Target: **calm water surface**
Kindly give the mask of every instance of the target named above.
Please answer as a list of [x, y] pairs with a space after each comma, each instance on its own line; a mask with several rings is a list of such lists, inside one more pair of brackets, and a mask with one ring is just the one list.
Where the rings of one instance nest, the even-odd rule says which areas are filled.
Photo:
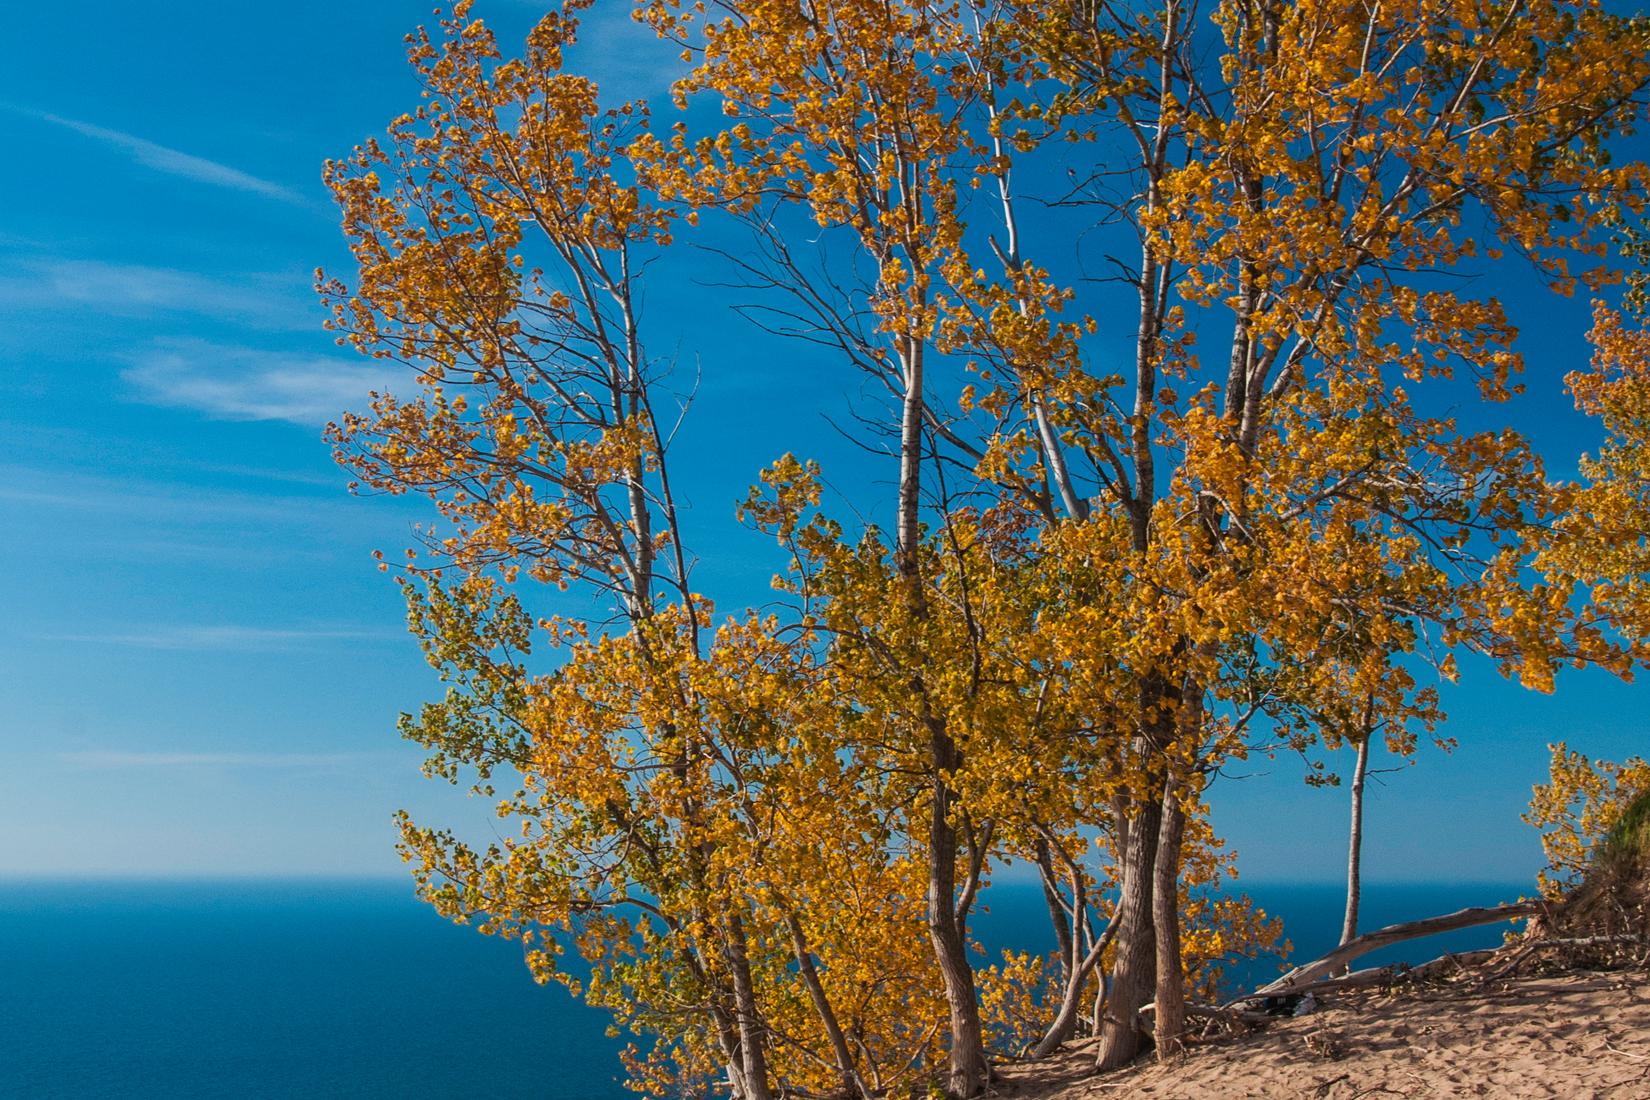
[[415, 900], [406, 881], [382, 882], [0, 883], [0, 1096], [30, 1098], [470, 1097], [606, 1100], [631, 1095], [618, 1084], [617, 1042], [605, 1036], [605, 1018], [573, 1002], [561, 988], [535, 986], [522, 963], [519, 948], [444, 922]]
[[[0, 1098], [227, 1098], [284, 1097], [614, 1100], [631, 1095], [618, 1080], [617, 1041], [605, 1035], [606, 1017], [573, 1001], [558, 987], [537, 987], [528, 977], [518, 948], [448, 924], [412, 898], [407, 882], [365, 882], [0, 882]], [[1339, 934], [1342, 894], [1332, 885], [1244, 884], [1261, 904], [1284, 918], [1299, 959], [1332, 947]], [[1529, 885], [1444, 883], [1367, 888], [1365, 928], [1514, 898]], [[997, 947], [1045, 950], [1047, 919], [1035, 888], [999, 885], [976, 927], [981, 939]], [[1497, 928], [1471, 930], [1390, 949], [1362, 964], [1420, 959], [1500, 942]], [[1274, 963], [1251, 966], [1249, 976], [1261, 981], [1278, 971]]]

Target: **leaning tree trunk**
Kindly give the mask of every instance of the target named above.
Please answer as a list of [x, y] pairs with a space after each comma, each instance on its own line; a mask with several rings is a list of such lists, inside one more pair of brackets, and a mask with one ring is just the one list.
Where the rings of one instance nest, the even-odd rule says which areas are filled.
[[1369, 953], [1397, 943], [1471, 927], [1532, 917], [1544, 910], [1545, 902], [1534, 900], [1507, 904], [1490, 908], [1474, 907], [1435, 917], [1393, 925], [1360, 936], [1311, 962], [1297, 967], [1251, 993], [1230, 1002], [1228, 1006], [1298, 991], [1325, 977], [1345, 970], [1351, 962]]
[[[1034, 1059], [1049, 1056], [1075, 1033], [1082, 1002], [1082, 995], [1089, 978], [1100, 965], [1104, 952], [1118, 931], [1118, 920], [1115, 914], [1103, 932], [1089, 947], [1085, 955], [1068, 973], [1061, 1003], [1052, 1022], [1032, 1052]], [[1102, 980], [1102, 991], [1096, 995], [1096, 1019], [1104, 984]]]
[[791, 938], [799, 972], [808, 990], [817, 1015], [832, 1046], [845, 1097], [865, 1098], [869, 1093], [858, 1073], [854, 1058], [836, 1013], [825, 990], [798, 917], [793, 913], [787, 913], [786, 922]]
[[1041, 1058], [1050, 1055], [1069, 1039], [1075, 1032], [1087, 977], [1093, 971], [1089, 969], [1068, 974], [1063, 989], [1061, 1003], [1053, 1020], [1032, 1052], [1032, 1057]]
[[1154, 870], [1153, 905], [1156, 954], [1156, 978], [1154, 1035], [1158, 1061], [1170, 1060], [1182, 1052], [1185, 1027], [1185, 984], [1178, 912], [1181, 845], [1185, 818], [1177, 784], [1171, 779], [1165, 790]]
[[1340, 944], [1346, 944], [1356, 937], [1361, 896], [1361, 849], [1363, 825], [1363, 803], [1370, 749], [1370, 738], [1367, 734], [1358, 744], [1355, 768], [1351, 786], [1351, 802], [1347, 871], [1346, 905]]

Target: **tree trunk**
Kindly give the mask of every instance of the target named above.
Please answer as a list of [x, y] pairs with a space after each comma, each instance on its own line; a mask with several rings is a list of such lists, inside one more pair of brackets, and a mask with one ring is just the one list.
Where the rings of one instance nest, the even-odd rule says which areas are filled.
[[987, 1075], [979, 1007], [964, 935], [958, 921], [955, 902], [957, 835], [949, 820], [951, 794], [944, 777], [956, 752], [947, 733], [934, 729], [934, 760], [940, 765], [933, 778], [929, 847], [928, 920], [931, 939], [943, 981], [950, 1023], [948, 1091], [955, 1097], [964, 1098], [978, 1095], [985, 1087]]
[[1140, 1053], [1145, 1036], [1141, 1029], [1140, 1012], [1156, 995], [1157, 935], [1155, 925], [1154, 889], [1168, 768], [1163, 755], [1178, 730], [1180, 692], [1169, 677], [1158, 674], [1143, 682], [1137, 704], [1142, 723], [1133, 748], [1150, 779], [1134, 796], [1134, 812], [1127, 821], [1122, 878], [1118, 907], [1119, 928], [1112, 980], [1100, 1026], [1100, 1042], [1096, 1059], [1097, 1069], [1103, 1071], [1124, 1067]]
[[724, 1004], [712, 1009], [720, 1045], [723, 1052], [730, 1096], [739, 1100], [747, 1095], [741, 1059], [739, 1038], [733, 1015]]
[[901, 572], [907, 581], [917, 581], [919, 523], [921, 500], [921, 451], [924, 402], [923, 389], [923, 347], [919, 342], [908, 339], [899, 351], [904, 377], [900, 424], [900, 462], [896, 535], [896, 548]]
[[1357, 934], [1358, 919], [1361, 896], [1361, 849], [1363, 825], [1363, 802], [1371, 739], [1367, 734], [1357, 746], [1357, 757], [1351, 787], [1351, 803], [1347, 871], [1346, 903], [1341, 940], [1342, 945], [1349, 943]]
[[1074, 1034], [1088, 972], [1069, 974], [1064, 985], [1062, 1000], [1054, 1019], [1039, 1042], [1032, 1051], [1032, 1058], [1048, 1057]]
[[818, 970], [798, 919], [793, 913], [786, 917], [799, 970], [833, 1049], [845, 1094], [861, 1098], [868, 1094], [856, 1070], [854, 1059], [834, 1009], [829, 1000], [818, 974]]
[[[957, 914], [956, 891], [957, 832], [950, 821], [952, 797], [947, 778], [959, 766], [958, 750], [941, 717], [932, 713], [920, 670], [911, 679], [911, 692], [917, 703], [921, 724], [928, 734], [931, 789], [928, 864], [928, 925], [947, 1000], [950, 1026], [948, 1088], [955, 1097], [973, 1097], [984, 1089], [987, 1078], [982, 1025], [964, 931]], [[923, 344], [908, 336], [899, 350], [904, 376], [900, 430], [900, 471], [896, 540], [896, 560], [912, 619], [920, 622], [930, 617], [920, 568], [920, 528], [923, 391]]]
[[1059, 893], [1059, 886], [1053, 866], [1049, 843], [1044, 837], [1039, 836], [1034, 845], [1034, 859], [1039, 871], [1039, 877], [1057, 943], [1063, 976], [1069, 978], [1076, 961], [1077, 952], [1074, 946], [1074, 934], [1079, 928], [1083, 915], [1080, 907], [1075, 905], [1069, 916]]
[[1156, 955], [1156, 981], [1154, 1035], [1157, 1057], [1160, 1062], [1172, 1059], [1182, 1053], [1185, 1027], [1185, 986], [1178, 915], [1178, 890], [1181, 846], [1184, 827], [1184, 814], [1177, 783], [1171, 779], [1165, 790], [1154, 869], [1153, 903]]
[[[1115, 914], [1098, 939], [1092, 944], [1084, 957], [1068, 975], [1061, 1004], [1051, 1025], [1033, 1051], [1033, 1058], [1047, 1057], [1074, 1034], [1081, 1005], [1082, 993], [1089, 976], [1095, 972], [1106, 948], [1117, 933], [1119, 923]], [[1101, 993], [1097, 993], [1095, 1015], [1098, 1019], [1104, 982]]]
[[1144, 1040], [1139, 1024], [1140, 1011], [1154, 996], [1156, 951], [1153, 899], [1153, 877], [1157, 845], [1161, 827], [1161, 802], [1155, 797], [1139, 802], [1130, 827], [1118, 908], [1120, 922], [1114, 968], [1101, 1022], [1101, 1039], [1096, 1061], [1098, 1070], [1112, 1070], [1126, 1065], [1139, 1054]]
[[726, 921], [727, 959], [733, 979], [740, 1059], [745, 1095], [743, 1100], [773, 1100], [766, 1058], [762, 1023], [756, 1000], [749, 965], [747, 943], [742, 922], [735, 912]]

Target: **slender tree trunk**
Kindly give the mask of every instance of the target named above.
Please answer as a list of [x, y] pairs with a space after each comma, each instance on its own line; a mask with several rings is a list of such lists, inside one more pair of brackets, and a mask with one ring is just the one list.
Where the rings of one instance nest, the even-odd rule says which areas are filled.
[[1361, 896], [1361, 850], [1363, 826], [1363, 804], [1371, 737], [1366, 734], [1357, 746], [1357, 757], [1351, 787], [1351, 802], [1347, 871], [1346, 906], [1340, 943], [1344, 945], [1356, 937]]
[[1069, 916], [1059, 892], [1059, 884], [1053, 867], [1049, 843], [1045, 838], [1039, 836], [1034, 845], [1034, 859], [1039, 871], [1039, 877], [1055, 936], [1063, 970], [1063, 976], [1069, 977], [1077, 955], [1073, 942], [1075, 930], [1073, 916], [1079, 923], [1082, 918], [1081, 908], [1076, 908]]
[[933, 779], [929, 846], [928, 921], [931, 940], [944, 985], [950, 1025], [948, 1089], [954, 1097], [973, 1097], [984, 1089], [987, 1078], [982, 1029], [974, 981], [963, 932], [957, 919], [955, 890], [957, 841], [956, 831], [949, 821], [951, 794], [943, 775], [956, 753], [949, 737], [934, 723], [934, 759], [942, 764]]
[[1101, 971], [1096, 985], [1096, 989], [1091, 1011], [1091, 1038], [1097, 1038], [1101, 1035], [1103, 1020], [1103, 1012], [1108, 992], [1108, 978], [1105, 972]]
[[857, 1072], [854, 1059], [835, 1011], [824, 989], [811, 951], [808, 945], [799, 920], [794, 914], [789, 914], [786, 919], [799, 969], [822, 1025], [832, 1046], [845, 1093], [850, 1096], [863, 1097], [868, 1094]]
[[766, 1055], [761, 1017], [757, 1004], [749, 964], [747, 942], [742, 922], [737, 913], [729, 914], [725, 925], [727, 940], [727, 960], [732, 973], [739, 1040], [739, 1051], [745, 1094], [743, 1100], [773, 1100]]
[[[1082, 993], [1089, 977], [1098, 967], [1105, 950], [1117, 932], [1119, 922], [1114, 918], [1096, 941], [1089, 946], [1087, 953], [1075, 966], [1068, 975], [1061, 1003], [1054, 1020], [1033, 1051], [1033, 1057], [1046, 1057], [1074, 1034], [1081, 1006]], [[1098, 1020], [1104, 981], [1095, 1001], [1095, 1016]]]
[[1069, 1038], [1075, 1030], [1078, 1003], [1088, 971], [1084, 966], [1085, 940], [1084, 928], [1086, 902], [1078, 897], [1082, 885], [1073, 878], [1073, 904], [1070, 914], [1066, 911], [1052, 864], [1050, 844], [1040, 836], [1035, 843], [1034, 853], [1062, 964], [1063, 988], [1062, 1002], [1051, 1025], [1033, 1051], [1034, 1058], [1046, 1056]]
[[[941, 717], [931, 712], [920, 670], [913, 670], [911, 689], [929, 739], [930, 825], [928, 844], [928, 920], [930, 936], [945, 989], [950, 1024], [948, 1088], [955, 1097], [973, 1097], [985, 1088], [987, 1073], [979, 1008], [963, 928], [957, 914], [956, 885], [957, 832], [950, 820], [953, 796], [948, 778], [959, 764], [957, 748]], [[913, 620], [924, 621], [929, 614], [921, 572], [919, 539], [923, 389], [923, 345], [908, 337], [900, 351], [904, 375], [900, 436], [900, 475], [897, 525], [896, 560]]]
[[1157, 1057], [1161, 1063], [1182, 1054], [1185, 1026], [1185, 983], [1182, 959], [1178, 909], [1181, 845], [1184, 828], [1184, 814], [1177, 783], [1171, 779], [1165, 789], [1154, 870], [1153, 908], [1156, 955], [1156, 979], [1154, 1033]]
[[1435, 917], [1393, 925], [1360, 936], [1311, 962], [1298, 967], [1231, 1004], [1235, 1004], [1301, 989], [1326, 976], [1342, 971], [1353, 961], [1369, 953], [1400, 942], [1481, 925], [1528, 918], [1541, 911], [1546, 903], [1539, 901], [1525, 901], [1488, 908], [1474, 907]]
[[896, 543], [901, 573], [909, 582], [918, 580], [918, 545], [921, 493], [922, 429], [924, 404], [923, 387], [923, 349], [919, 342], [908, 340], [900, 353], [903, 368], [905, 392], [902, 397], [900, 424], [900, 459]]
[[1053, 1053], [1075, 1033], [1083, 991], [1089, 971], [1068, 975], [1063, 991], [1062, 1000], [1053, 1021], [1032, 1052], [1032, 1057], [1041, 1058]]

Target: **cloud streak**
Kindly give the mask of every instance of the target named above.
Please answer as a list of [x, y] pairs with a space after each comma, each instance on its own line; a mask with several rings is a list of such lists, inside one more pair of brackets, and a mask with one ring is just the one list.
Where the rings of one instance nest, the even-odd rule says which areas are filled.
[[[71, 560], [101, 571], [111, 562], [154, 562], [164, 569], [214, 568], [295, 570], [340, 567], [361, 562], [369, 550], [391, 536], [395, 545], [420, 512], [416, 503], [385, 496], [351, 500], [343, 491], [343, 472], [332, 489], [285, 491], [183, 480], [157, 481], [164, 471], [103, 475], [0, 462], [0, 506], [11, 519], [5, 548], [15, 561], [48, 564], [54, 570]], [[39, 621], [34, 635], [98, 632], [137, 636], [156, 625], [140, 619], [123, 621]], [[264, 622], [264, 626], [350, 627], [357, 624], [337, 621], [345, 613], [330, 605], [286, 605], [285, 622]], [[239, 611], [218, 606], [179, 610], [189, 617], [238, 616]]]
[[128, 133], [48, 113], [39, 113], [35, 117], [120, 150], [137, 163], [153, 170], [206, 184], [249, 193], [297, 205], [311, 205], [305, 197], [282, 185], [244, 172], [227, 165], [168, 147]]
[[75, 306], [93, 313], [143, 317], [154, 314], [197, 314], [219, 319], [230, 317], [265, 328], [315, 331], [319, 318], [312, 295], [303, 294], [298, 279], [272, 275], [219, 278], [181, 270], [144, 265], [47, 257], [23, 257], [10, 261], [17, 273], [0, 276], [0, 307], [12, 310], [44, 310], [56, 313]]
[[278, 421], [314, 427], [338, 418], [345, 409], [364, 410], [370, 392], [390, 390], [400, 374], [383, 367], [330, 357], [287, 354], [193, 340], [163, 340], [135, 357], [135, 364], [120, 374], [140, 401], [154, 405], [192, 409], [218, 419]]
[[58, 758], [65, 763], [86, 768], [109, 769], [221, 767], [261, 769], [332, 767], [359, 762], [374, 756], [367, 753], [263, 753], [231, 752], [209, 753], [169, 752], [80, 751], [59, 754]]
[[295, 648], [308, 644], [342, 640], [391, 640], [405, 637], [405, 631], [347, 627], [273, 628], [221, 624], [217, 625], [174, 625], [141, 629], [117, 628], [103, 632], [48, 635], [46, 641], [115, 645], [154, 650], [252, 651]]
[[599, 6], [582, 14], [583, 21], [578, 39], [569, 47], [566, 71], [587, 75], [598, 83], [605, 104], [612, 105], [622, 100], [663, 96], [676, 80], [687, 75], [692, 66], [680, 59], [679, 47], [661, 40], [651, 27], [632, 18], [629, 6], [619, 4], [609, 8]]
[[132, 476], [104, 476], [23, 464], [0, 463], [0, 501], [33, 508], [54, 508], [92, 514], [92, 519], [140, 520], [157, 529], [206, 527], [237, 532], [278, 528], [289, 530], [308, 524], [336, 532], [361, 511], [359, 505], [336, 494], [266, 493], [208, 487], [181, 481], [150, 480]]

